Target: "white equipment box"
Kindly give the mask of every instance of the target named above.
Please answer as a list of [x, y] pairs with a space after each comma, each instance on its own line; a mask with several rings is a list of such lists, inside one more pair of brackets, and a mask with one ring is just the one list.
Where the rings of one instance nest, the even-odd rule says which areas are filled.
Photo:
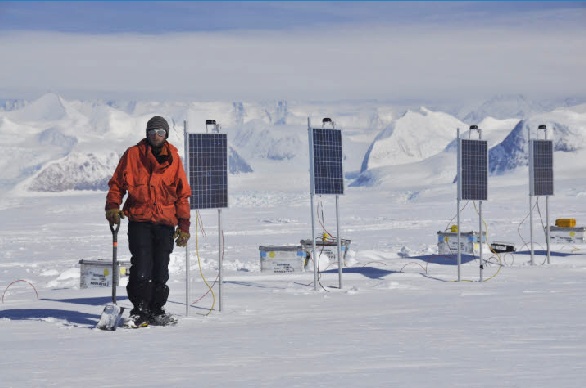
[[306, 252], [300, 244], [295, 246], [260, 246], [260, 262], [261, 272], [284, 273], [291, 273], [304, 272], [306, 257]]
[[[437, 243], [438, 247], [438, 255], [456, 254], [458, 251], [458, 232], [441, 232], [437, 231], [438, 241]], [[472, 255], [479, 254], [479, 249], [478, 232], [460, 232], [460, 253]], [[486, 245], [483, 246], [483, 253], [489, 253], [490, 249], [486, 244], [486, 232], [482, 232], [482, 243]]]
[[[99, 287], [112, 287], [112, 261], [100, 260], [82, 260], [79, 261], [80, 267], [80, 288]], [[126, 285], [122, 283], [127, 283], [127, 278], [129, 274], [130, 263], [127, 261], [118, 261], [119, 273], [117, 285], [115, 286]], [[125, 279], [125, 282], [120, 281]]]
[[556, 243], [578, 243], [582, 244], [586, 242], [585, 235], [586, 227], [564, 227], [550, 226], [550, 241]]
[[[317, 253], [322, 254], [326, 254], [328, 258], [332, 260], [336, 259], [337, 246], [337, 242], [336, 238], [331, 240], [317, 240], [316, 245], [316, 249]], [[351, 240], [347, 239], [340, 239], [340, 247], [342, 259], [344, 262], [351, 243]], [[312, 240], [310, 239], [300, 240], [300, 242], [304, 250], [309, 254], [312, 252], [313, 248]]]

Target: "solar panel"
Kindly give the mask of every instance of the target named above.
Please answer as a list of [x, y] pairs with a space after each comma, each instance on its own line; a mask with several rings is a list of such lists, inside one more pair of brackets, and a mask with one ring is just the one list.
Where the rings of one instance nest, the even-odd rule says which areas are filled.
[[530, 157], [529, 165], [530, 171], [530, 195], [535, 196], [545, 196], [554, 194], [553, 171], [553, 142], [550, 140], [538, 140], [530, 139], [529, 143]]
[[487, 181], [488, 173], [487, 142], [483, 140], [460, 139], [461, 143], [461, 176], [461, 199], [466, 200], [487, 200]]
[[343, 194], [344, 188], [342, 164], [342, 141], [341, 130], [337, 129], [313, 128], [313, 155], [314, 165], [313, 169], [314, 185], [314, 194]]
[[227, 176], [227, 134], [188, 134], [188, 162], [189, 178], [192, 194], [190, 205], [191, 209], [203, 209], [224, 208], [228, 207]]

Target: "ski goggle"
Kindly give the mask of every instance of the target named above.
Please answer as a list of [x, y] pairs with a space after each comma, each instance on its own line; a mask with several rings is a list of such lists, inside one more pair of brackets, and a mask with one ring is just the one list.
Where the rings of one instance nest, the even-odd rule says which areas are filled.
[[147, 133], [149, 136], [152, 135], [156, 134], [160, 136], [164, 136], [166, 135], [166, 131], [163, 129], [150, 129], [152, 130], [148, 130]]

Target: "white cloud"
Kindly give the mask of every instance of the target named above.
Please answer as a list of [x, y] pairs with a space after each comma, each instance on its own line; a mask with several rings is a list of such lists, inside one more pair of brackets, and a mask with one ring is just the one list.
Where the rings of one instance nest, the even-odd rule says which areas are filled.
[[17, 94], [53, 91], [74, 98], [91, 96], [162, 99], [228, 100], [279, 98], [307, 100], [361, 99], [366, 98], [390, 99], [459, 100], [473, 97], [482, 98], [500, 93], [521, 93], [533, 97], [573, 96], [583, 94], [586, 87], [583, 71], [586, 64], [586, 36], [584, 27], [531, 26], [524, 22], [524, 27], [499, 23], [497, 27], [445, 26], [438, 24], [403, 26], [374, 25], [370, 26], [359, 25], [279, 31], [234, 31], [178, 33], [155, 35], [134, 34], [112, 35], [69, 34], [49, 32], [13, 32], [0, 34], [3, 59], [0, 63], [0, 93], [13, 98]]

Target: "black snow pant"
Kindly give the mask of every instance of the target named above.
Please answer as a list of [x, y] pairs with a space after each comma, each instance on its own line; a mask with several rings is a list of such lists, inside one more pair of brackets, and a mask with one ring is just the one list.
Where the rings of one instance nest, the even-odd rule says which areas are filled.
[[127, 289], [128, 297], [136, 310], [147, 313], [160, 311], [168, 299], [169, 289], [166, 284], [169, 279], [169, 259], [174, 247], [173, 235], [174, 227], [146, 222], [128, 222], [128, 244], [132, 257], [128, 284]]

